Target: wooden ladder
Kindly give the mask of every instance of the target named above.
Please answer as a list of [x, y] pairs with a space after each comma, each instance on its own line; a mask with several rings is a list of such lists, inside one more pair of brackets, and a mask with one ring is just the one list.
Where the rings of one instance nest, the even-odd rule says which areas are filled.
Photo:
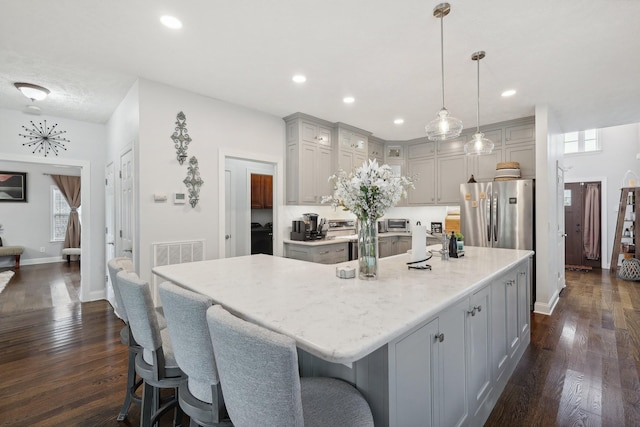
[[[636, 187], [623, 187], [621, 190], [620, 202], [618, 212], [617, 222], [610, 266], [610, 273], [614, 275], [619, 268], [618, 264], [620, 253], [633, 253], [633, 257], [637, 258], [635, 247], [636, 242], [635, 235], [636, 234], [635, 225], [638, 219], [638, 206], [640, 194], [640, 188]], [[622, 243], [627, 243], [634, 246], [632, 251], [630, 248], [627, 252], [623, 252], [622, 247]], [[631, 219], [626, 219], [628, 205], [631, 205]], [[630, 229], [630, 236], [624, 236], [625, 229]], [[623, 238], [627, 239], [623, 242]]]

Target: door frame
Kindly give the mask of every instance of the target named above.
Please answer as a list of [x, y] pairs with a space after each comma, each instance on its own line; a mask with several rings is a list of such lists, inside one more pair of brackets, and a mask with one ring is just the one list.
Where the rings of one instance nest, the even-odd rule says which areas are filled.
[[244, 151], [239, 151], [219, 148], [218, 153], [218, 188], [219, 192], [218, 215], [218, 254], [219, 258], [225, 258], [225, 219], [226, 215], [225, 190], [225, 171], [227, 158], [232, 158], [264, 163], [272, 164], [274, 168], [273, 176], [274, 180], [273, 205], [273, 252], [274, 256], [282, 256], [283, 250], [283, 243], [282, 232], [279, 226], [280, 222], [281, 211], [280, 207], [282, 203], [284, 184], [283, 171], [284, 159], [273, 155], [252, 153]]
[[[91, 252], [89, 248], [91, 240], [91, 217], [91, 161], [60, 158], [37, 157], [3, 153], [1, 154], [3, 161], [25, 163], [51, 165], [75, 167], [79, 167], [81, 174], [82, 225], [81, 242], [81, 258], [80, 269], [81, 273], [80, 282], [80, 301], [83, 302], [90, 300], [91, 269], [92, 265]], [[100, 257], [105, 256], [100, 253]]]
[[607, 193], [607, 177], [601, 176], [583, 177], [565, 176], [565, 183], [595, 182], [600, 181], [601, 217], [601, 223], [600, 227], [601, 233], [601, 269], [609, 269], [609, 259], [611, 254], [608, 249], [608, 229], [607, 202], [608, 198]]

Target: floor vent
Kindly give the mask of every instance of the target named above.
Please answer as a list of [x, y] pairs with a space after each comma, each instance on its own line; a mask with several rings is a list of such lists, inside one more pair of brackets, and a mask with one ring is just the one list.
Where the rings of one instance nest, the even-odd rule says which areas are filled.
[[[153, 260], [153, 267], [199, 261], [205, 260], [205, 239], [200, 240], [180, 241], [155, 243], [152, 244]], [[160, 305], [160, 301], [158, 296], [157, 287], [162, 279], [153, 274], [153, 290], [152, 294], [156, 305]]]

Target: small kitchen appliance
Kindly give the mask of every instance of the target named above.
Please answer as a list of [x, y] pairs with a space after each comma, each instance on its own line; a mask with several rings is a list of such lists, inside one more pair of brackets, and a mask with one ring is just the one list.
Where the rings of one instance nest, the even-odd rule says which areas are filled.
[[323, 227], [324, 219], [319, 221], [318, 214], [310, 213], [302, 214], [302, 220], [296, 220], [292, 221], [292, 227], [290, 236], [291, 240], [301, 241], [318, 240], [324, 238]]
[[379, 233], [386, 233], [387, 231], [387, 225], [386, 220], [378, 220], [377, 224], [378, 232]]
[[410, 221], [407, 219], [387, 219], [386, 222], [387, 228], [387, 232], [411, 232]]

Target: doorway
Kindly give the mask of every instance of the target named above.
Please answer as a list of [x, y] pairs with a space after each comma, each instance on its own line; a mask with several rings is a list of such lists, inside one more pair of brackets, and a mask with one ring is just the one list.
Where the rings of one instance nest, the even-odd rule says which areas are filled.
[[[100, 282], [101, 274], [99, 274], [93, 268], [90, 246], [92, 242], [91, 233], [92, 229], [91, 206], [91, 170], [89, 161], [82, 160], [42, 157], [42, 158], [5, 153], [0, 153], [0, 157], [3, 161], [12, 162], [78, 168], [80, 169], [82, 210], [81, 257], [82, 261], [80, 265], [81, 276], [80, 277], [80, 289], [79, 293], [80, 301], [87, 301], [95, 299], [92, 295], [91, 282], [104, 283], [104, 277]], [[91, 277], [94, 270], [96, 273], [96, 277]]]
[[221, 223], [225, 227], [223, 232], [225, 248], [220, 251], [227, 257], [242, 256], [259, 253], [273, 254], [277, 252], [276, 234], [277, 226], [277, 198], [275, 190], [278, 182], [277, 165], [272, 162], [227, 156], [224, 162], [224, 213], [221, 212]]
[[602, 239], [602, 231], [601, 208], [602, 198], [601, 191], [602, 185], [600, 181], [584, 181], [564, 184], [564, 212], [566, 236], [565, 255], [565, 269], [588, 271], [594, 268], [600, 268], [602, 263], [602, 255], [600, 250]]

